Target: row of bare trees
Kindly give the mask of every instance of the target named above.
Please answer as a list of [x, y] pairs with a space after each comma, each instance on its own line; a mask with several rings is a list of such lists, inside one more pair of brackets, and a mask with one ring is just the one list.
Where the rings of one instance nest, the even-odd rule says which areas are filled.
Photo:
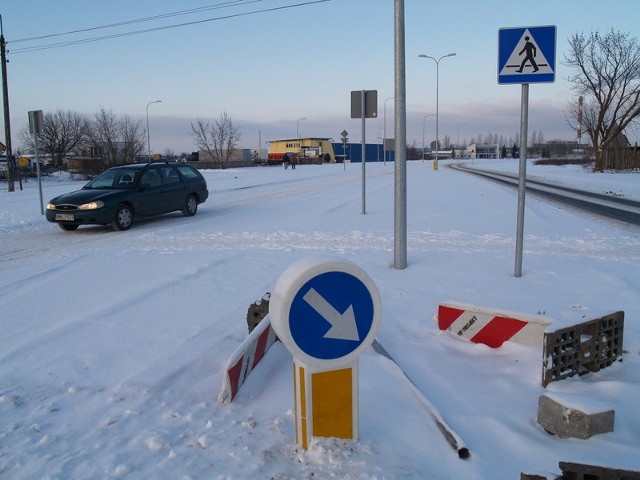
[[[38, 146], [41, 153], [51, 156], [54, 166], [62, 166], [63, 160], [71, 154], [83, 157], [89, 157], [101, 160], [105, 166], [111, 166], [133, 162], [139, 156], [144, 154], [145, 146], [145, 132], [140, 121], [134, 121], [127, 114], [116, 115], [113, 111], [102, 108], [92, 119], [77, 112], [58, 110], [52, 113], [44, 113], [43, 118], [43, 133], [38, 136]], [[35, 142], [27, 126], [19, 133], [24, 149], [35, 152]]]
[[572, 101], [565, 113], [570, 126], [575, 129], [580, 129], [588, 135], [595, 153], [595, 172], [615, 167], [615, 155], [608, 155], [608, 151], [614, 149], [623, 131], [629, 127], [637, 129], [640, 116], [640, 42], [628, 33], [611, 30], [603, 34], [596, 31], [589, 34], [574, 34], [569, 40], [569, 52], [565, 56], [565, 63], [575, 71], [569, 78], [577, 97], [582, 96], [584, 100], [581, 112], [578, 97]]

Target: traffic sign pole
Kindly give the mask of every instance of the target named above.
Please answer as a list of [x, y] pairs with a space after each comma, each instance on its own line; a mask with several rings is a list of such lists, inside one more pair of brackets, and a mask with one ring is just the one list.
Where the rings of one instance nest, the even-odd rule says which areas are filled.
[[361, 149], [362, 167], [361, 165], [362, 172], [361, 191], [362, 189], [361, 195], [362, 199], [361, 200], [362, 205], [361, 212], [362, 214], [366, 214], [366, 149], [365, 134], [366, 128], [365, 124], [366, 114], [366, 91], [362, 89], [361, 94], [361, 128], [362, 132]]
[[365, 185], [366, 179], [365, 173], [366, 151], [365, 132], [366, 126], [365, 118], [377, 118], [377, 90], [351, 91], [351, 118], [361, 118], [362, 137], [361, 141], [362, 169], [362, 214], [366, 214], [366, 189]]
[[529, 84], [523, 84], [521, 92], [521, 115], [520, 138], [519, 165], [519, 179], [517, 220], [516, 241], [516, 252], [514, 272], [514, 277], [519, 278], [522, 274], [522, 264], [524, 229], [525, 199], [526, 181], [527, 145], [528, 125], [528, 110]]
[[529, 83], [551, 83], [555, 81], [556, 33], [556, 26], [538, 26], [534, 27], [503, 28], [498, 31], [498, 84], [521, 84], [521, 110], [519, 180], [515, 262], [514, 276], [519, 278], [522, 274], [522, 264], [524, 228], [527, 146]]
[[346, 150], [348, 138], [348, 132], [344, 129], [341, 133], [342, 140], [343, 146], [343, 169], [346, 170]]
[[44, 215], [44, 208], [42, 190], [42, 186], [40, 164], [39, 154], [38, 135], [43, 133], [43, 113], [41, 109], [36, 111], [29, 111], [28, 114], [30, 128], [30, 132], [34, 137], [36, 160], [36, 166], [38, 182], [40, 206], [41, 214]]
[[269, 312], [273, 328], [284, 346], [291, 352], [294, 358], [294, 389], [296, 420], [296, 440], [306, 450], [313, 436], [358, 439], [358, 360], [361, 353], [373, 343], [381, 318], [381, 298], [375, 285], [367, 274], [351, 263], [320, 258], [306, 258], [294, 263], [283, 272], [272, 291]]

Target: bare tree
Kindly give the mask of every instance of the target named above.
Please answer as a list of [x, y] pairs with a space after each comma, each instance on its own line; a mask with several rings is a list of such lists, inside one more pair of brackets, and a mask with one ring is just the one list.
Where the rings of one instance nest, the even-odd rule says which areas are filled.
[[198, 148], [206, 152], [207, 156], [211, 158], [215, 165], [220, 168], [225, 168], [228, 164], [234, 152], [237, 148], [240, 138], [239, 127], [232, 120], [230, 116], [227, 112], [223, 112], [217, 120], [212, 124], [201, 119], [197, 119], [196, 124], [191, 123], [191, 135], [194, 139]]
[[140, 122], [133, 122], [128, 115], [124, 114], [119, 117], [111, 111], [102, 109], [96, 114], [89, 133], [90, 141], [94, 151], [100, 156], [107, 166], [112, 166], [132, 162], [144, 152], [145, 134]]
[[143, 154], [145, 147], [145, 132], [140, 121], [134, 122], [128, 115], [124, 114], [119, 119], [119, 125], [120, 135], [123, 143], [122, 154], [122, 159], [123, 163], [129, 163], [134, 161]]
[[539, 155], [541, 157], [545, 156], [544, 155], [543, 147], [544, 143], [544, 135], [542, 131], [539, 131], [538, 134]]
[[[604, 35], [594, 31], [590, 35], [576, 34], [569, 39], [569, 52], [565, 57], [566, 64], [578, 70], [569, 78], [577, 95], [584, 95], [584, 100], [582, 120], [583, 130], [587, 132], [595, 152], [596, 159], [595, 170], [600, 172], [609, 166], [605, 164], [605, 151], [628, 126], [637, 121], [640, 111], [640, 43], [628, 33], [617, 32], [612, 29]], [[569, 124], [575, 129], [578, 125], [578, 108], [576, 100], [568, 108], [566, 115]]]
[[[89, 122], [84, 115], [75, 112], [58, 110], [53, 113], [45, 113], [43, 116], [43, 132], [38, 137], [38, 146], [40, 151], [51, 156], [53, 164], [61, 167], [66, 156], [80, 146], [86, 140], [89, 126]], [[25, 148], [31, 151], [35, 151], [35, 142], [28, 126], [20, 132], [20, 136]]]

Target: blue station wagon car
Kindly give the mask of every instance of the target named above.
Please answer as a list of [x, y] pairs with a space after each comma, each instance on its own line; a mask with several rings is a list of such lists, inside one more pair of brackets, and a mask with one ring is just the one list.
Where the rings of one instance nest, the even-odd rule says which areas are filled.
[[179, 210], [186, 216], [192, 216], [196, 214], [199, 204], [205, 202], [209, 196], [205, 179], [193, 166], [184, 163], [152, 162], [118, 166], [107, 169], [88, 183], [80, 190], [54, 197], [47, 205], [46, 216], [48, 221], [56, 223], [64, 230], [75, 230], [81, 225], [110, 225], [116, 230], [126, 230], [130, 228], [135, 219], [163, 214]]

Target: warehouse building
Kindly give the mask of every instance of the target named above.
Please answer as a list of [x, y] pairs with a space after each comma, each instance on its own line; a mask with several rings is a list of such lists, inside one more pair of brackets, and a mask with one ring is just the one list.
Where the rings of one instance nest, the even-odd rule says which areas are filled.
[[298, 139], [286, 139], [269, 141], [268, 156], [267, 161], [269, 165], [275, 165], [282, 164], [284, 155], [287, 154], [291, 157], [296, 155], [298, 164], [311, 164], [336, 163], [336, 158], [330, 138], [300, 138]]

